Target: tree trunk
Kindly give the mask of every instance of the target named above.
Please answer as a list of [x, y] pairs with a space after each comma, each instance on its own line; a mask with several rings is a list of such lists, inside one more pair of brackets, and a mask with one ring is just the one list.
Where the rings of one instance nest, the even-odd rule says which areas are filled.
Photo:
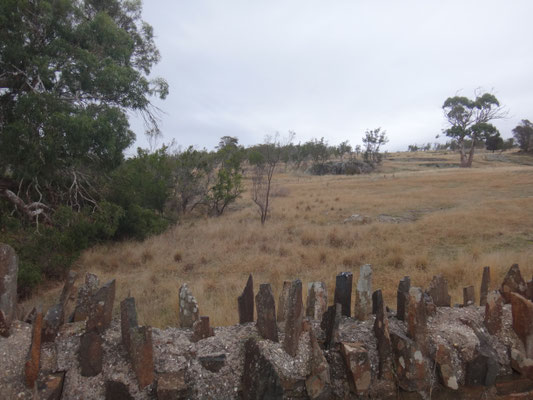
[[476, 142], [475, 140], [476, 139], [472, 140], [472, 144], [469, 152], [468, 159], [465, 166], [466, 167], [470, 168], [472, 165], [475, 150], [475, 146]]
[[459, 144], [460, 156], [460, 167], [464, 168], [468, 167], [466, 157], [464, 145], [464, 141], [462, 139]]

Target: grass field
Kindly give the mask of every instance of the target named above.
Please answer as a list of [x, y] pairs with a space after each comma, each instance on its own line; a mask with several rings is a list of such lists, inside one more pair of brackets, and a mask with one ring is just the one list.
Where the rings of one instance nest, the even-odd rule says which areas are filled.
[[[130, 294], [136, 298], [140, 322], [159, 327], [177, 325], [178, 287], [186, 281], [198, 300], [201, 314], [210, 316], [213, 326], [237, 323], [237, 296], [241, 293], [249, 273], [253, 273], [255, 285], [270, 281], [277, 297], [284, 280], [301, 278], [306, 288], [308, 282], [321, 280], [326, 282], [331, 301], [334, 289], [335, 275], [342, 271], [353, 271], [355, 286], [361, 265], [368, 263], [374, 267], [373, 287], [383, 289], [386, 303], [394, 309], [397, 284], [404, 275], [411, 275], [412, 285], [426, 287], [434, 274], [443, 274], [448, 280], [453, 303], [462, 302], [462, 287], [474, 285], [478, 296], [483, 265], [491, 266], [493, 287], [499, 285], [510, 264], [518, 263], [526, 280], [533, 275], [533, 168], [531, 158], [510, 154], [477, 154], [473, 169], [457, 169], [458, 155], [442, 153], [396, 153], [384, 160], [381, 172], [362, 176], [310, 176], [302, 173], [278, 172], [274, 178], [275, 185], [271, 217], [262, 228], [259, 215], [247, 192], [220, 218], [188, 217], [161, 235], [142, 242], [129, 242], [92, 248], [83, 254], [75, 268], [82, 273], [88, 271], [98, 274], [102, 281], [117, 278], [117, 302]], [[57, 299], [60, 286], [42, 286], [25, 306], [40, 302], [49, 304]], [[343, 223], [345, 219], [355, 214], [361, 215], [360, 221]]]

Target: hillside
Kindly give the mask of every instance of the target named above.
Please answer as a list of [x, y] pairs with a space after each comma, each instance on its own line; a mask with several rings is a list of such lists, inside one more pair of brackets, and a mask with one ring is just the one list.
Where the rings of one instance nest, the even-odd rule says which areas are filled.
[[[387, 304], [395, 300], [397, 281], [409, 274], [414, 285], [426, 287], [433, 275], [441, 272], [448, 280], [453, 303], [461, 301], [463, 287], [480, 282], [481, 266], [490, 265], [494, 275], [493, 282], [500, 282], [511, 264], [518, 263], [525, 277], [533, 274], [533, 169], [530, 158], [511, 154], [478, 154], [473, 169], [459, 169], [457, 154], [429, 153], [392, 153], [384, 162], [380, 172], [368, 175], [348, 176], [311, 176], [282, 169], [274, 176], [275, 188], [270, 219], [261, 227], [257, 211], [247, 191], [224, 216], [216, 218], [187, 217], [166, 232], [143, 242], [131, 242], [95, 247], [85, 252], [77, 263], [76, 271], [97, 273], [103, 281], [117, 277], [117, 298], [125, 298], [129, 293], [136, 298], [140, 322], [158, 327], [176, 326], [178, 316], [178, 287], [186, 281], [198, 300], [202, 315], [210, 315], [213, 326], [228, 325], [237, 322], [236, 303], [248, 275], [253, 272], [255, 283], [270, 282], [277, 297], [284, 281], [300, 277], [304, 283], [322, 280], [326, 282], [329, 293], [333, 293], [335, 274], [342, 271], [352, 271], [356, 282], [361, 264], [370, 263], [374, 270], [374, 288], [382, 288]], [[24, 305], [27, 309], [36, 302], [52, 303], [61, 288], [42, 286]]]

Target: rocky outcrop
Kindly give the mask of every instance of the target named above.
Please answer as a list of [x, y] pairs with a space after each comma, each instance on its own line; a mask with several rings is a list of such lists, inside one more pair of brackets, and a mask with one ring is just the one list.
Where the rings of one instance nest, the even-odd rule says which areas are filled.
[[[138, 325], [134, 298], [127, 298], [121, 302], [120, 318], [106, 319], [113, 311], [113, 283], [95, 289], [87, 299], [86, 318], [77, 322], [63, 321], [51, 343], [39, 343], [41, 313], [36, 310], [33, 326], [21, 321], [13, 321], [9, 338], [0, 337], [0, 364], [4, 370], [0, 377], [0, 397], [26, 399], [35, 398], [58, 399], [198, 399], [211, 398], [234, 399], [275, 399], [426, 398], [436, 399], [463, 398], [488, 398], [493, 399], [532, 398], [533, 385], [533, 302], [515, 292], [509, 292], [510, 304], [506, 305], [498, 291], [488, 293], [485, 307], [455, 307], [439, 306], [418, 287], [410, 287], [405, 294], [405, 320], [387, 308], [380, 290], [373, 292], [374, 314], [361, 321], [341, 314], [342, 304], [329, 307], [320, 321], [313, 317], [305, 320], [302, 299], [302, 281], [291, 281], [285, 301], [286, 315], [284, 323], [276, 324], [274, 299], [270, 285], [261, 285], [255, 301], [259, 311], [257, 324], [242, 324], [217, 328], [214, 337], [206, 316], [194, 322], [194, 328], [167, 328], [163, 330]], [[274, 330], [281, 342], [270, 340]], [[434, 307], [429, 313], [428, 302]]]

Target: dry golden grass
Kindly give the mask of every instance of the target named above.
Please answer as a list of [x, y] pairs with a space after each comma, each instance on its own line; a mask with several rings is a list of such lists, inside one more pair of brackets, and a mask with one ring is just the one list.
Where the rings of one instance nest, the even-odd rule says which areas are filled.
[[[457, 163], [457, 154], [400, 154], [388, 157], [381, 173], [363, 176], [332, 176], [314, 177], [302, 174], [285, 173], [276, 175], [271, 217], [262, 228], [256, 209], [247, 192], [224, 216], [217, 218], [189, 217], [163, 234], [141, 242], [129, 242], [93, 248], [85, 252], [77, 264], [79, 272], [90, 271], [99, 275], [101, 281], [117, 278], [117, 301], [130, 294], [136, 298], [140, 322], [160, 327], [177, 325], [178, 287], [186, 281], [199, 302], [201, 314], [210, 316], [213, 326], [237, 323], [237, 296], [241, 293], [249, 273], [253, 273], [255, 284], [270, 282], [277, 296], [284, 280], [299, 278], [305, 283], [320, 280], [325, 281], [332, 298], [336, 273], [343, 271], [353, 271], [355, 286], [360, 265], [371, 263], [374, 271], [373, 287], [383, 289], [386, 302], [394, 308], [397, 284], [404, 275], [410, 275], [414, 285], [426, 287], [434, 274], [442, 273], [448, 280], [453, 302], [462, 302], [462, 287], [474, 285], [478, 294], [483, 265], [491, 266], [493, 287], [499, 285], [510, 264], [519, 263], [525, 279], [533, 274], [533, 167], [503, 162], [479, 155], [473, 169], [437, 168], [424, 166], [424, 161], [405, 161], [406, 158], [444, 158], [443, 164]], [[382, 213], [396, 217], [405, 222], [393, 223], [373, 221], [367, 224], [342, 223], [354, 213], [374, 218]], [[56, 288], [41, 290], [29, 303], [40, 301], [50, 303], [56, 299], [60, 290]]]

